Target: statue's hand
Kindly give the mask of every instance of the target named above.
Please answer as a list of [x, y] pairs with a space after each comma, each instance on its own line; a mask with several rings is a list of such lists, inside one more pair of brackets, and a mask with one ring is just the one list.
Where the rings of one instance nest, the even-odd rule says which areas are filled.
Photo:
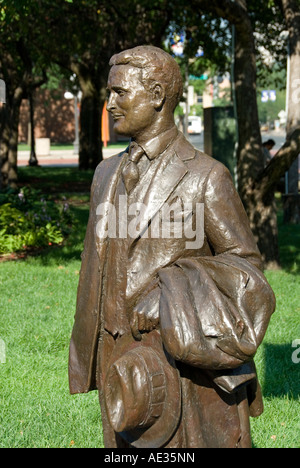
[[149, 294], [136, 305], [133, 310], [130, 319], [130, 325], [132, 333], [135, 339], [140, 341], [142, 338], [141, 332], [149, 332], [158, 327], [159, 323], [159, 308], [160, 290], [157, 286], [157, 288], [153, 289]]

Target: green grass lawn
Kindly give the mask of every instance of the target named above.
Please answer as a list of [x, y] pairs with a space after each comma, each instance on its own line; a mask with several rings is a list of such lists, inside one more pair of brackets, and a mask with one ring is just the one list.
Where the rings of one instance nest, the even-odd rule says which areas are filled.
[[63, 248], [54, 248], [40, 256], [17, 262], [8, 262], [0, 264], [0, 338], [4, 341], [6, 348], [6, 362], [0, 365], [0, 447], [94, 447], [101, 446], [102, 440], [99, 405], [95, 391], [89, 395], [69, 396], [67, 368], [68, 362], [68, 349], [74, 314], [83, 238], [88, 214], [88, 204], [77, 205], [77, 198], [76, 205], [72, 208], [79, 222], [76, 230]]
[[[75, 146], [71, 143], [65, 143], [67, 144], [59, 143], [51, 143], [50, 152], [54, 151], [73, 150]], [[109, 143], [107, 147], [110, 148], [114, 148], [122, 150], [125, 146], [126, 147], [127, 142], [128, 141], [124, 140], [126, 142]], [[18, 146], [18, 151], [30, 151], [31, 148], [29, 144], [24, 143], [20, 143]]]
[[[80, 448], [102, 447], [101, 417], [97, 393], [71, 396], [68, 389], [68, 349], [73, 322], [80, 265], [80, 256], [89, 211], [87, 188], [90, 184], [92, 174], [83, 174], [71, 168], [65, 169], [22, 168], [20, 175], [22, 182], [28, 183], [32, 175], [34, 184], [59, 192], [63, 189], [70, 202], [78, 223], [64, 246], [46, 250], [42, 255], [30, 257], [21, 261], [0, 263], [0, 338], [5, 344], [5, 354], [0, 352], [0, 447], [19, 448], [73, 447]], [[299, 237], [299, 226], [283, 226], [280, 220], [280, 240], [283, 266], [282, 270], [267, 272], [267, 277], [277, 296], [277, 309], [272, 319], [264, 341], [255, 357], [264, 397], [265, 411], [260, 418], [251, 420], [253, 445], [258, 448], [300, 447], [299, 439], [300, 431], [299, 422], [300, 364], [292, 361], [292, 341], [300, 339], [299, 300], [300, 293], [299, 270], [300, 260]], [[80, 191], [73, 194], [75, 186]]]
[[272, 318], [263, 343], [258, 351], [255, 359], [263, 393], [265, 410], [261, 417], [251, 420], [252, 426], [252, 437], [254, 445], [259, 448], [292, 448], [300, 447], [300, 404], [299, 400], [300, 394], [300, 363], [293, 362], [292, 357], [295, 350], [292, 346], [293, 341], [300, 338], [300, 307], [299, 303], [300, 289], [299, 274], [295, 274], [284, 271], [276, 271], [265, 273], [276, 295], [277, 305], [276, 311]]

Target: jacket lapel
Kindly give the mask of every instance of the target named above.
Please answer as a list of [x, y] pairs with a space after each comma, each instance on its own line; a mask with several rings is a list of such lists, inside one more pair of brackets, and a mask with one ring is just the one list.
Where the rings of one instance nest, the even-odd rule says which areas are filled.
[[105, 245], [108, 238], [107, 234], [109, 223], [111, 220], [110, 216], [112, 215], [110, 209], [114, 207], [117, 184], [119, 183], [123, 166], [125, 161], [127, 152], [126, 151], [120, 155], [117, 165], [112, 168], [111, 174], [106, 174], [106, 178], [102, 181], [104, 185], [98, 186], [99, 194], [96, 194], [96, 198], [101, 202], [96, 208], [96, 239], [97, 249], [100, 259], [102, 258], [103, 250]]
[[[184, 161], [195, 158], [195, 150], [180, 133], [179, 136], [174, 143], [163, 157], [150, 183], [143, 201], [143, 210], [139, 218], [139, 228], [136, 237], [129, 240], [129, 246], [137, 238], [143, 236], [147, 230], [152, 220], [165, 203], [188, 172], [187, 166], [186, 166]], [[185, 148], [181, 148], [183, 144]]]
[[[188, 172], [185, 162], [195, 157], [195, 149], [191, 145], [179, 131], [179, 135], [163, 156], [150, 182], [143, 201], [143, 210], [139, 217], [139, 228], [135, 236], [129, 238], [129, 247], [137, 238], [142, 236], [147, 230], [152, 220], [168, 199]], [[103, 258], [107, 238], [106, 234], [109, 222], [109, 207], [113, 207], [115, 203], [115, 196], [117, 184], [120, 183], [122, 170], [126, 156], [126, 150], [121, 156], [112, 170], [111, 175], [107, 174], [100, 187], [96, 198], [101, 201], [102, 210], [97, 212], [96, 235], [97, 248], [100, 259]]]

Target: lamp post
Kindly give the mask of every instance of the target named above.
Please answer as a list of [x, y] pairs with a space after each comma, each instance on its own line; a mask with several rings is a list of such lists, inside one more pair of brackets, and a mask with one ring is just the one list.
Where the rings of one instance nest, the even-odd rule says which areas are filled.
[[1, 104], [5, 104], [6, 102], [6, 86], [4, 80], [0, 79], [0, 102]]
[[70, 100], [74, 99], [74, 106], [75, 126], [75, 139], [73, 143], [74, 147], [74, 154], [78, 155], [79, 153], [79, 112], [78, 105], [80, 101], [81, 97], [81, 91], [77, 94], [72, 94], [72, 93], [68, 91], [64, 93], [64, 97], [65, 99]]
[[38, 166], [38, 162], [35, 150], [35, 145], [34, 124], [34, 118], [33, 99], [32, 90], [30, 90], [28, 100], [29, 98], [30, 116], [30, 121], [31, 141], [31, 148], [29, 162], [28, 161], [29, 166]]
[[75, 121], [75, 131], [74, 150], [74, 154], [78, 155], [79, 153], [79, 113], [78, 104], [79, 100], [78, 95], [75, 95], [74, 98], [74, 103]]

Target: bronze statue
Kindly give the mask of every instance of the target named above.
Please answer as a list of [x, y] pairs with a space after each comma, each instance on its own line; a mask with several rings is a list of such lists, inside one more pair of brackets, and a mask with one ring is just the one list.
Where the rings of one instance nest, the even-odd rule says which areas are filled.
[[253, 360], [255, 353], [263, 338], [275, 305], [274, 295], [261, 270], [261, 258], [249, 226], [248, 220], [228, 170], [220, 163], [194, 148], [177, 129], [174, 123], [174, 110], [182, 94], [182, 81], [179, 67], [171, 56], [160, 49], [150, 46], [140, 46], [112, 56], [108, 85], [109, 98], [107, 108], [113, 117], [115, 131], [132, 139], [129, 148], [124, 152], [101, 162], [96, 170], [91, 191], [90, 215], [82, 260], [75, 320], [70, 347], [69, 373], [71, 394], [99, 390], [105, 447], [169, 448], [228, 447], [251, 447], [249, 415], [258, 416], [262, 411], [262, 400]]

